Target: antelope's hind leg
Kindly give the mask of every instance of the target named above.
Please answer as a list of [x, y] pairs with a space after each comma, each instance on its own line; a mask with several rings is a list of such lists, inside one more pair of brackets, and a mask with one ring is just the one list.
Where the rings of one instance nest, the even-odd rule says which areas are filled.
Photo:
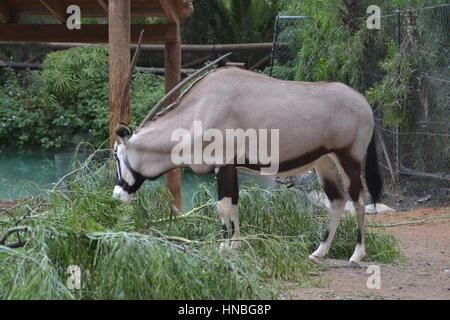
[[361, 168], [363, 156], [357, 157], [348, 152], [341, 154], [337, 154], [337, 162], [341, 166], [340, 171], [344, 173], [341, 175], [345, 178], [349, 196], [353, 203], [356, 214], [358, 227], [357, 228], [357, 243], [354, 252], [349, 261], [348, 266], [355, 268], [360, 268], [362, 260], [367, 257], [365, 249], [365, 200], [364, 202], [365, 194], [361, 177]]
[[346, 202], [345, 192], [339, 175], [339, 171], [331, 156], [324, 156], [318, 160], [314, 167], [315, 167], [320, 182], [330, 203], [329, 216], [329, 223], [323, 239], [318, 248], [318, 249], [309, 256], [310, 260], [317, 263], [321, 263], [327, 256], [342, 215]]
[[217, 206], [218, 214], [222, 224], [222, 235], [224, 239], [229, 239], [229, 240], [222, 242], [220, 248], [223, 249], [234, 249], [240, 247], [241, 242], [238, 240], [234, 240], [240, 238], [240, 231], [239, 220], [238, 203], [239, 195], [237, 169], [232, 165], [227, 165], [219, 168], [216, 175], [218, 187], [218, 199]]

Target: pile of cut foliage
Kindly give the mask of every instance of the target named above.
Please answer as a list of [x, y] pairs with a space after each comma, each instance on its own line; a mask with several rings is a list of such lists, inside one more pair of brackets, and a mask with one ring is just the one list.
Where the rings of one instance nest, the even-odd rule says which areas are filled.
[[[61, 183], [37, 196], [0, 211], [0, 238], [13, 228], [26, 227], [26, 231], [11, 232], [0, 248], [0, 299], [253, 299], [276, 298], [283, 291], [285, 280], [304, 286], [311, 284], [310, 274], [316, 272], [320, 267], [309, 262], [308, 255], [317, 245], [324, 233], [326, 215], [324, 209], [316, 207], [300, 194], [284, 188], [266, 189], [253, 185], [244, 186], [241, 191], [240, 207], [243, 244], [242, 249], [232, 252], [219, 250], [220, 228], [215, 206], [215, 185], [202, 185], [192, 200], [194, 209], [180, 217], [171, 215], [171, 196], [163, 186], [156, 182], [146, 182], [130, 205], [111, 197], [113, 178], [109, 161], [95, 161], [95, 153], [84, 163], [77, 163], [78, 168], [67, 178], [63, 188]], [[367, 237], [367, 250], [371, 261], [394, 262], [401, 257], [396, 239], [388, 234], [369, 230]], [[356, 236], [356, 221], [352, 215], [343, 217], [331, 253], [331, 257], [348, 259], [354, 248]], [[26, 243], [11, 249], [12, 243]]]

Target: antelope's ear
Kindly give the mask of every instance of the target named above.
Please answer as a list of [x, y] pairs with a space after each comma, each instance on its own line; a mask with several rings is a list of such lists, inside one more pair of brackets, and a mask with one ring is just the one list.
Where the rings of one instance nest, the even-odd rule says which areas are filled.
[[133, 134], [133, 132], [131, 128], [127, 125], [123, 123], [119, 123], [115, 131], [118, 141], [125, 143], [130, 139]]

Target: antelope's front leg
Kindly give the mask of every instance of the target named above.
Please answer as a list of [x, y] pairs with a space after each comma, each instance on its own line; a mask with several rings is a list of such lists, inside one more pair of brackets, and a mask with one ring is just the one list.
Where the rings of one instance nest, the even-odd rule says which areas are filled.
[[232, 204], [231, 198], [227, 197], [220, 200], [219, 200], [217, 204], [218, 214], [222, 224], [222, 231], [221, 229], [223, 240], [228, 239], [227, 241], [223, 241], [220, 246], [221, 249], [232, 249], [240, 247], [240, 241], [235, 239], [240, 239], [240, 232], [238, 212], [238, 204]]
[[220, 248], [223, 249], [232, 249], [240, 247], [240, 240], [234, 240], [240, 238], [240, 232], [238, 210], [238, 199], [239, 195], [237, 173], [236, 169], [231, 165], [226, 165], [226, 166], [218, 168], [216, 176], [218, 185], [218, 202], [217, 204], [218, 214], [222, 224], [222, 235], [224, 239], [229, 239], [229, 240], [222, 242]]

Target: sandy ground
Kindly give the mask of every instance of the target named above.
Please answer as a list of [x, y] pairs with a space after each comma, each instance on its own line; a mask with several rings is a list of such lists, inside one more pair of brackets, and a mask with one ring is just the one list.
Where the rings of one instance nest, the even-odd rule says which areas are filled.
[[[367, 273], [367, 269], [372, 263], [365, 262], [361, 269], [346, 268], [346, 261], [328, 259], [329, 268], [316, 277], [320, 283], [319, 287], [299, 288], [293, 285], [289, 291], [293, 299], [430, 299], [450, 300], [450, 217], [437, 219], [433, 218], [420, 223], [388, 227], [387, 230], [401, 240], [401, 249], [408, 260], [397, 264], [376, 264], [379, 266], [381, 283], [380, 289], [367, 289], [367, 280], [372, 274]], [[407, 222], [415, 222], [432, 217], [441, 216], [450, 216], [450, 208], [431, 208], [400, 212], [371, 215], [367, 215], [367, 223], [372, 224], [393, 224]]]

